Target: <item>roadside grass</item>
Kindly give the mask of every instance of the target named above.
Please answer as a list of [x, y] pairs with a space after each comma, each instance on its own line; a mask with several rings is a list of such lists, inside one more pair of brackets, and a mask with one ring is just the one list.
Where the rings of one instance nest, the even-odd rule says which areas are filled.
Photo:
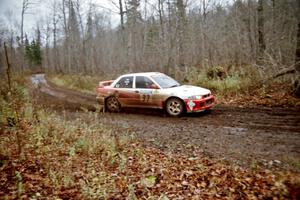
[[247, 170], [237, 166], [213, 162], [201, 155], [194, 157], [188, 157], [165, 153], [153, 148], [145, 148], [136, 141], [132, 130], [115, 127], [109, 127], [101, 122], [101, 113], [83, 112], [78, 118], [76, 114], [65, 111], [56, 112], [39, 107], [31, 96], [35, 96], [23, 86], [22, 82], [15, 81], [12, 92], [8, 92], [6, 88], [1, 87], [0, 106], [1, 115], [0, 120], [0, 198], [7, 199], [165, 199], [252, 199], [266, 199], [270, 198], [283, 199], [296, 199], [299, 194], [292, 191], [299, 191], [300, 173], [284, 171], [271, 171], [257, 167], [253, 170]]
[[74, 75], [61, 74], [57, 75], [49, 75], [49, 77], [50, 81], [59, 86], [66, 87], [70, 89], [77, 90], [82, 92], [94, 94], [100, 80], [98, 76], [80, 75]]
[[207, 88], [211, 90], [219, 96], [229, 96], [236, 95], [240, 93], [247, 94], [253, 87], [257, 87], [257, 83], [263, 82], [260, 76], [257, 71], [256, 71], [250, 66], [246, 66], [240, 67], [232, 66], [228, 69], [220, 66], [216, 66], [205, 70], [199, 71], [194, 68], [190, 68], [187, 74], [188, 83], [196, 85]]
[[210, 79], [204, 74], [199, 74], [199, 75], [195, 83], [197, 85], [203, 87], [208, 88], [220, 96], [229, 95], [233, 95], [237, 94], [243, 90], [243, 91], [247, 91], [249, 86], [251, 86], [250, 80], [248, 78], [246, 79], [242, 79], [238, 74], [234, 75], [224, 78], [223, 80], [219, 79]]

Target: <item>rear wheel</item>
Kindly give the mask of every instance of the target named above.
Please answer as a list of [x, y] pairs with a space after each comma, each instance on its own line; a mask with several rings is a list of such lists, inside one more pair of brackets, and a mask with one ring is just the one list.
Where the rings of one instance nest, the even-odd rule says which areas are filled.
[[167, 114], [173, 117], [178, 117], [182, 115], [184, 111], [184, 105], [182, 101], [180, 99], [176, 98], [172, 98], [168, 100], [167, 100], [165, 109], [166, 109]]
[[110, 112], [119, 112], [121, 109], [120, 103], [118, 101], [116, 97], [112, 96], [110, 97], [108, 97], [105, 102], [106, 109]]

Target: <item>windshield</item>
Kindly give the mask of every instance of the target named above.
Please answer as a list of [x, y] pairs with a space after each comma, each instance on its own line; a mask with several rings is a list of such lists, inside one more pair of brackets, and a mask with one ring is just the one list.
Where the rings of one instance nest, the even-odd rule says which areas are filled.
[[177, 82], [177, 81], [170, 77], [166, 75], [152, 75], [154, 76], [150, 76], [164, 89], [173, 87], [177, 87], [181, 85]]

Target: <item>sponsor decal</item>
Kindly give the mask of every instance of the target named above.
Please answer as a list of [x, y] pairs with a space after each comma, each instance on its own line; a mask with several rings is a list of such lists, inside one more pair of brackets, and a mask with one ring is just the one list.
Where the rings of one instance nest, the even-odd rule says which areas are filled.
[[153, 91], [153, 94], [159, 94], [159, 90], [157, 89]]
[[143, 94], [151, 95], [153, 93], [150, 89], [150, 91], [144, 90], [140, 90], [140, 93]]
[[189, 103], [187, 103], [191, 111], [192, 111], [196, 104], [192, 101], [191, 100], [187, 102]]

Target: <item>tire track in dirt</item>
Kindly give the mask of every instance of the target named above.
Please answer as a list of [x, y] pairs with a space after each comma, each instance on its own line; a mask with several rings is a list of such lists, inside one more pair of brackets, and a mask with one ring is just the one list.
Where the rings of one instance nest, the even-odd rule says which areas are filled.
[[[292, 118], [291, 126], [278, 128], [272, 126], [272, 122], [277, 120], [268, 120], [266, 124], [262, 124], [256, 125], [256, 123], [250, 120], [249, 115], [242, 115], [238, 112], [234, 115], [223, 114], [219, 113], [218, 107], [209, 114], [205, 115], [186, 116], [179, 119], [171, 119], [167, 117], [142, 115], [139, 118], [134, 114], [123, 113], [119, 114], [105, 114], [99, 118], [105, 123], [124, 127], [135, 131], [136, 135], [143, 140], [147, 141], [145, 144], [169, 151], [177, 153], [187, 154], [192, 157], [195, 153], [202, 153], [213, 158], [233, 161], [241, 165], [248, 166], [255, 163], [262, 164], [266, 164], [272, 161], [277, 160], [281, 161], [280, 167], [290, 167], [300, 161], [300, 139], [299, 114]], [[260, 111], [256, 111], [250, 115], [259, 115]], [[265, 115], [260, 115], [261, 121], [264, 119]], [[279, 120], [284, 124], [285, 118]], [[272, 118], [272, 115], [267, 116]]]
[[49, 106], [55, 109], [81, 110], [86, 109], [91, 111], [95, 111], [97, 107], [96, 95], [86, 94], [72, 90], [64, 88], [59, 87], [55, 85], [47, 80], [44, 74], [36, 74], [31, 76], [30, 80], [31, 82], [31, 88], [34, 94], [34, 95], [38, 95], [38, 101], [44, 105]]
[[[163, 112], [158, 110], [136, 109], [127, 109], [120, 113], [99, 113], [99, 122], [111, 126], [116, 126], [132, 132], [142, 141], [144, 145], [162, 149], [163, 150], [192, 156], [203, 154], [215, 159], [233, 162], [245, 166], [249, 166], [255, 164], [262, 164], [268, 167], [273, 167], [288, 168], [300, 171], [300, 110], [295, 108], [268, 108], [262, 107], [242, 108], [226, 106], [217, 106], [209, 113], [188, 114], [180, 118], [174, 118], [166, 117]], [[43, 74], [31, 76], [31, 82], [39, 96], [40, 102], [47, 106], [51, 106], [56, 109], [68, 109], [73, 117], [78, 117], [84, 119], [85, 113], [72, 112], [75, 110], [79, 110], [83, 107], [90, 110], [95, 110], [96, 100], [94, 95], [89, 95], [59, 87], [48, 82]]]

